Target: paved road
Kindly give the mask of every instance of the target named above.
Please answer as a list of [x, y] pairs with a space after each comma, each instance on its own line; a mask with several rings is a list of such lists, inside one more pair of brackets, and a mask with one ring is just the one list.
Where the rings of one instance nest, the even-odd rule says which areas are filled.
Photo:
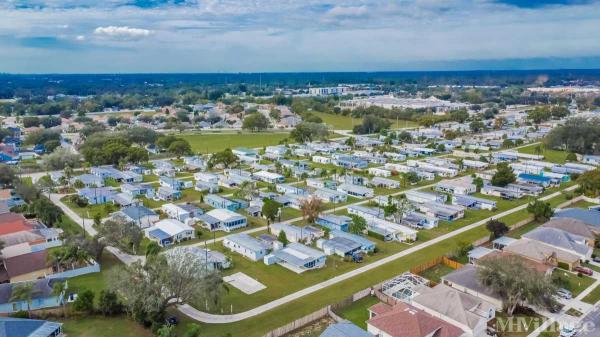
[[581, 331], [578, 337], [596, 337], [600, 336], [600, 307], [595, 307], [594, 310], [589, 313], [584, 318], [581, 323]]
[[[493, 216], [474, 223], [420, 244], [414, 246], [408, 249], [356, 269], [303, 289], [270, 302], [244, 312], [228, 315], [219, 315], [206, 313], [198, 310], [187, 304], [179, 305], [179, 310], [190, 318], [206, 323], [216, 324], [231, 323], [246, 319], [263, 313], [267, 311], [333, 285], [367, 272], [398, 259], [427, 248], [433, 245], [485, 224], [491, 219], [498, 218], [517, 212], [526, 208], [528, 204], [525, 204], [497, 214]], [[547, 200], [558, 196], [563, 192], [559, 191], [543, 197], [539, 200]], [[564, 190], [568, 191], [573, 190], [579, 186], [575, 185]]]

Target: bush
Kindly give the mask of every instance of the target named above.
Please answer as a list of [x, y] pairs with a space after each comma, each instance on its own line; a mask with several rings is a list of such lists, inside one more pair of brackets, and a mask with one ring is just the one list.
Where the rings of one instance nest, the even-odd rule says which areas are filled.
[[16, 312], [15, 312], [9, 315], [11, 317], [16, 318], [20, 318], [25, 319], [29, 318], [29, 315], [27, 311], [21, 310]]
[[99, 297], [98, 304], [98, 308], [101, 313], [106, 316], [113, 315], [121, 313], [123, 308], [121, 303], [119, 301], [116, 293], [109, 290], [102, 290]]
[[94, 299], [95, 295], [93, 291], [89, 290], [82, 290], [78, 295], [76, 299], [73, 304], [73, 309], [80, 312], [84, 312], [90, 314], [94, 312]]

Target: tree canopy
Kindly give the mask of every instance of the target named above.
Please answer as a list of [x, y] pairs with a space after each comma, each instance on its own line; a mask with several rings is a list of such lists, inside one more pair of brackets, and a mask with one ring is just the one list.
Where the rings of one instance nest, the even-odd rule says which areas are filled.
[[497, 164], [497, 169], [491, 180], [492, 185], [502, 187], [514, 182], [517, 179], [512, 169], [507, 162], [502, 162]]

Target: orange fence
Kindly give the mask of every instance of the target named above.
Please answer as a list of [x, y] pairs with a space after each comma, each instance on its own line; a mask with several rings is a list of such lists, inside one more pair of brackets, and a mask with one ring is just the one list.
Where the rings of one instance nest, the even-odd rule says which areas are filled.
[[431, 268], [435, 267], [436, 265], [443, 264], [453, 269], [458, 269], [464, 266], [460, 263], [450, 259], [445, 256], [441, 256], [437, 258], [425, 263], [410, 269], [410, 272], [414, 274], [419, 275], [424, 271]]

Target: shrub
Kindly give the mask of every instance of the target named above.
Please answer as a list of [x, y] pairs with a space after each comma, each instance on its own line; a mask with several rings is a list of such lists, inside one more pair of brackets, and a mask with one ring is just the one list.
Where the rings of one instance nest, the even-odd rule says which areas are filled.
[[93, 291], [89, 290], [84, 290], [78, 294], [77, 299], [74, 301], [73, 306], [74, 310], [87, 313], [89, 314], [93, 313], [94, 309], [94, 299], [95, 295]]

